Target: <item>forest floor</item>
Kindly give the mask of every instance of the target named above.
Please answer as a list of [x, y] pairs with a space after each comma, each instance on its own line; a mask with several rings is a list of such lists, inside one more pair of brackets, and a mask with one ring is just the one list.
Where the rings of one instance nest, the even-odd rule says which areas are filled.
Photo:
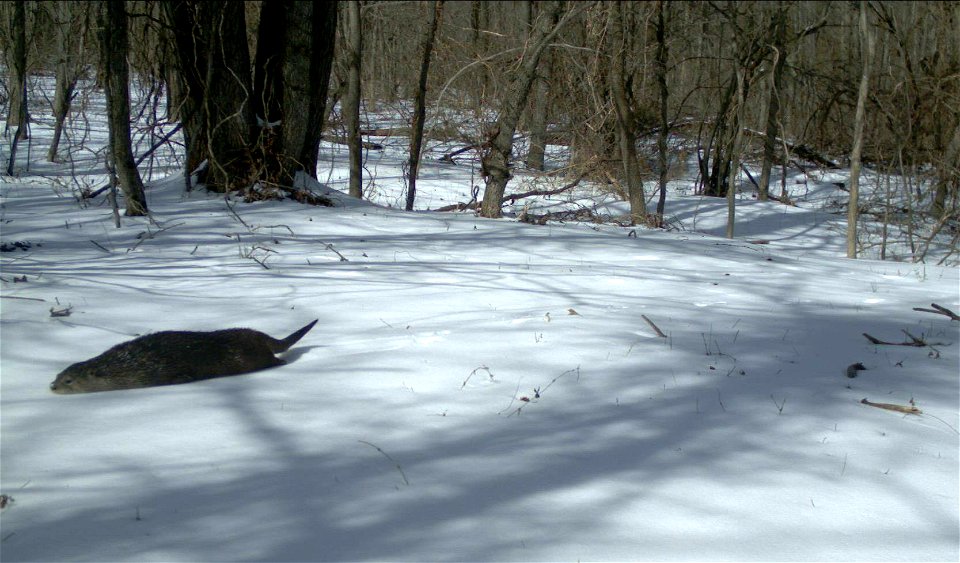
[[[960, 309], [958, 268], [903, 261], [844, 258], [844, 218], [831, 212], [848, 170], [789, 177], [786, 183], [798, 207], [753, 200], [747, 187], [738, 202], [736, 239], [725, 239], [726, 204], [693, 195], [693, 179], [681, 173], [671, 182], [667, 202], [670, 232], [568, 219], [539, 225], [428, 210], [467, 200], [478, 181], [474, 166], [438, 161], [448, 147], [432, 146], [421, 171], [417, 212], [401, 212], [403, 139], [377, 139], [387, 145], [366, 160], [368, 202], [344, 197], [347, 169], [342, 145], [324, 144], [321, 182], [338, 204], [327, 209], [283, 201], [244, 202], [198, 191], [186, 193], [177, 167], [158, 161], [147, 190], [151, 218], [122, 218], [118, 229], [102, 196], [81, 205], [73, 195], [79, 186], [104, 183], [96, 149], [77, 154], [65, 165], [42, 164], [44, 128], [36, 126], [30, 168], [2, 181], [0, 411], [2, 559], [6, 561], [713, 560], [951, 560], [960, 559], [960, 422], [960, 323], [914, 307]], [[208, 330], [246, 326], [282, 337], [317, 317], [320, 321], [274, 370], [183, 385], [82, 395], [54, 395], [48, 386], [60, 370], [137, 335], [164, 330]], [[585, 185], [559, 196], [518, 200], [508, 214], [579, 209], [610, 218], [627, 213], [622, 203]], [[507, 192], [534, 190], [543, 179], [520, 173]], [[911, 245], [900, 235], [891, 237], [888, 257]], [[919, 346], [873, 345], [863, 333], [890, 343], [922, 341]], [[859, 361], [867, 369], [848, 379], [847, 367]]]

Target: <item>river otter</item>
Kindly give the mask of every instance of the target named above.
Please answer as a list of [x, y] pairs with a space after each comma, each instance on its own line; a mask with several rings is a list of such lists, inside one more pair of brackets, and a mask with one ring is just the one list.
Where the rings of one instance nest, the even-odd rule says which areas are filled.
[[275, 339], [259, 331], [241, 328], [207, 332], [166, 331], [146, 335], [120, 344], [89, 360], [73, 364], [61, 372], [50, 385], [52, 392], [60, 394], [85, 393], [178, 384], [219, 377], [246, 373], [285, 364], [273, 354], [285, 351], [298, 341], [316, 324], [315, 320], [282, 340]]

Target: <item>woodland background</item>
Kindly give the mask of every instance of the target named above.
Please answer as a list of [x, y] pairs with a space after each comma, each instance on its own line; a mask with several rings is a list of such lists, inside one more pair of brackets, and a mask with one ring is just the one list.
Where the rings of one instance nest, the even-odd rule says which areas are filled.
[[[585, 181], [616, 192], [631, 204], [630, 223], [664, 226], [663, 205], [672, 166], [696, 159], [700, 194], [729, 198], [732, 237], [734, 194], [745, 180], [759, 199], [779, 199], [787, 205], [786, 169], [850, 167], [848, 218], [852, 237], [859, 213], [907, 224], [928, 236], [957, 230], [960, 176], [960, 4], [952, 2], [480, 2], [225, 2], [108, 0], [100, 2], [4, 2], [0, 6], [5, 33], [0, 34], [6, 65], [0, 96], [7, 111], [7, 135], [28, 138], [30, 106], [51, 105], [57, 124], [48, 160], [63, 158], [60, 134], [64, 120], [82, 118], [92, 88], [106, 89], [111, 128], [109, 163], [125, 196], [127, 215], [147, 213], [142, 183], [130, 145], [130, 115], [148, 118], [151, 127], [166, 127], [158, 142], [179, 144], [188, 185], [198, 182], [215, 191], [241, 191], [251, 199], [286, 194], [322, 203], [296, 186], [297, 172], [316, 176], [319, 138], [336, 139], [351, 146], [351, 195], [363, 197], [363, 152], [377, 148], [363, 138], [372, 133], [411, 137], [406, 208], [413, 209], [417, 168], [424, 141], [458, 142], [463, 148], [446, 156], [475, 153], [481, 165], [474, 200], [460, 205], [492, 218], [501, 215], [505, 187], [517, 169], [548, 174], [567, 186]], [[860, 163], [887, 176], [885, 201], [857, 202]], [[392, 107], [407, 125], [374, 131], [363, 128], [363, 114]], [[544, 167], [544, 148], [551, 145], [569, 148], [569, 159], [560, 170]], [[37, 77], [56, 75], [55, 99], [44, 99], [33, 86]], [[131, 109], [127, 86], [148, 103]], [[762, 174], [742, 176], [744, 162], [757, 164]], [[848, 240], [848, 256], [856, 255], [855, 241]]]

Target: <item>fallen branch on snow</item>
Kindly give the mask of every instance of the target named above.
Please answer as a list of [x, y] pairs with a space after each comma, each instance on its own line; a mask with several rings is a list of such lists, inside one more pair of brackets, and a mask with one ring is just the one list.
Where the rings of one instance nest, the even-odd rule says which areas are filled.
[[913, 405], [907, 406], [885, 403], [877, 403], [868, 401], [865, 397], [860, 403], [870, 406], [887, 410], [909, 414], [913, 414], [918, 415], [923, 414], [921, 410]]
[[646, 315], [641, 315], [644, 321], [646, 321], [649, 326], [656, 332], [657, 336], [664, 338], [668, 338]]
[[917, 307], [912, 310], [923, 312], [928, 312], [943, 315], [949, 317], [951, 320], [960, 321], [960, 316], [950, 310], [935, 303], [931, 304], [932, 309], [927, 308], [923, 308]]
[[863, 336], [869, 340], [872, 344], [879, 345], [910, 346], [915, 347], [921, 347], [937, 345], [945, 345], [945, 343], [938, 342], [932, 343], [928, 343], [922, 338], [915, 337], [907, 331], [902, 329], [902, 330], [910, 339], [910, 341], [900, 342], [900, 343], [884, 341], [872, 336], [867, 333], [863, 333]]

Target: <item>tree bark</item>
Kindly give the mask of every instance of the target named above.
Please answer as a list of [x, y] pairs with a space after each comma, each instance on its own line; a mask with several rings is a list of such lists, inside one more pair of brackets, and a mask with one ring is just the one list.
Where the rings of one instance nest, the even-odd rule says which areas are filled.
[[618, 144], [621, 157], [624, 178], [627, 185], [627, 192], [630, 205], [630, 224], [635, 225], [644, 223], [646, 219], [646, 208], [636, 143], [637, 120], [626, 86], [628, 79], [624, 61], [627, 56], [624, 39], [624, 20], [623, 5], [619, 2], [613, 2], [608, 5], [609, 11], [607, 22], [611, 45], [611, 57], [609, 81], [617, 119]]
[[60, 21], [55, 30], [59, 53], [56, 65], [56, 82], [53, 106], [54, 124], [53, 135], [47, 157], [49, 162], [57, 162], [59, 146], [66, 118], [69, 112], [80, 72], [79, 38], [86, 36], [88, 7], [71, 1], [60, 0], [56, 4], [57, 15]]
[[315, 3], [291, 0], [262, 3], [256, 60], [252, 68], [247, 45], [244, 3], [226, 1], [172, 0], [164, 3], [166, 19], [174, 41], [178, 71], [175, 79], [187, 146], [187, 173], [192, 172], [205, 159], [209, 161], [207, 189], [221, 192], [251, 189], [258, 181], [289, 186], [300, 171], [315, 177], [318, 150], [324, 119], [336, 27], [336, 2]]
[[659, 0], [657, 4], [656, 36], [657, 42], [657, 48], [655, 58], [655, 72], [659, 93], [659, 108], [660, 128], [657, 139], [659, 174], [658, 182], [659, 196], [656, 211], [656, 227], [663, 227], [667, 180], [668, 180], [668, 149], [667, 142], [670, 131], [670, 126], [668, 117], [669, 91], [666, 78], [667, 72], [667, 50], [665, 16], [666, 4], [665, 0]]
[[767, 100], [766, 123], [766, 130], [764, 140], [764, 148], [761, 173], [758, 192], [758, 200], [767, 202], [769, 195], [769, 184], [773, 162], [776, 156], [779, 114], [780, 110], [780, 99], [782, 88], [782, 77], [785, 66], [786, 56], [785, 38], [786, 34], [786, 17], [785, 8], [780, 4], [774, 13], [773, 36], [772, 48], [774, 60]]
[[[529, 127], [530, 131], [529, 146], [526, 162], [528, 168], [541, 171], [545, 170], [545, 158], [546, 136], [549, 102], [549, 90], [552, 73], [550, 52], [546, 52], [543, 56], [533, 88], [533, 98], [531, 102], [529, 118]], [[534, 23], [533, 12], [533, 2], [528, 0], [527, 21], [528, 28], [532, 28]]]
[[12, 39], [11, 50], [8, 61], [10, 74], [9, 81], [9, 111], [7, 117], [7, 130], [15, 126], [17, 138], [22, 140], [27, 138], [27, 128], [26, 63], [26, 28], [25, 5], [24, 0], [18, 0], [12, 4], [12, 15], [9, 32]]
[[866, 100], [869, 89], [869, 81], [874, 49], [873, 37], [868, 27], [867, 14], [868, 9], [866, 0], [860, 0], [859, 26], [861, 46], [861, 56], [863, 65], [855, 117], [853, 144], [851, 152], [851, 167], [849, 187], [849, 199], [847, 221], [847, 258], [857, 258], [857, 227], [859, 210], [858, 206], [859, 196], [859, 183], [861, 168], [861, 157], [863, 144]]
[[506, 186], [511, 177], [509, 161], [512, 150], [513, 138], [519, 118], [534, 80], [541, 56], [548, 43], [554, 38], [568, 18], [558, 23], [561, 7], [560, 1], [544, 2], [544, 7], [533, 33], [528, 43], [531, 47], [524, 53], [518, 73], [511, 82], [500, 105], [500, 113], [497, 123], [497, 131], [488, 148], [481, 158], [486, 184], [481, 207], [481, 215], [490, 218], [502, 217], [502, 202]]
[[283, 135], [282, 152], [287, 162], [283, 182], [292, 185], [296, 171], [301, 170], [310, 177], [316, 177], [318, 150], [323, 127], [323, 120], [332, 63], [336, 23], [336, 2], [295, 1], [290, 3], [292, 8], [288, 10], [287, 43], [284, 60], [283, 81]]
[[126, 59], [128, 50], [127, 19], [124, 0], [104, 0], [99, 11], [101, 55], [105, 71], [105, 83], [109, 132], [109, 147], [114, 171], [118, 179], [125, 198], [125, 216], [141, 216], [147, 214], [147, 207], [142, 180], [134, 161], [130, 137], [129, 73]]
[[164, 12], [174, 45], [176, 68], [176, 79], [170, 82], [177, 86], [172, 89], [176, 96], [179, 117], [183, 125], [183, 133], [186, 147], [185, 176], [189, 188], [191, 174], [207, 156], [207, 120], [204, 114], [209, 43], [210, 4], [195, 0], [172, 0], [163, 3]]
[[[490, 3], [485, 0], [471, 0], [471, 21], [470, 26], [472, 47], [474, 51], [473, 55], [479, 60], [487, 55], [488, 37], [485, 32], [489, 22], [489, 15]], [[489, 89], [489, 79], [487, 71], [480, 72], [478, 87], [474, 89], [475, 103], [474, 108], [477, 117], [481, 119], [487, 99], [487, 93]]]
[[262, 167], [261, 180], [291, 187], [300, 171], [311, 177], [316, 177], [317, 154], [325, 116], [326, 100], [332, 62], [337, 13], [337, 2], [286, 1], [262, 3], [254, 70], [254, 109], [259, 125], [257, 150]]
[[960, 123], [958, 123], [943, 155], [942, 161], [937, 166], [939, 170], [939, 176], [934, 194], [932, 209], [936, 216], [942, 217], [949, 213], [947, 205], [948, 196], [952, 193], [955, 202], [960, 188]]
[[418, 84], [414, 100], [414, 111], [409, 159], [406, 204], [404, 208], [408, 211], [413, 211], [416, 193], [416, 188], [422, 145], [425, 116], [425, 106], [427, 82], [433, 46], [443, 7], [443, 0], [436, 0], [432, 6], [427, 2], [429, 15], [421, 41], [420, 49], [422, 54]]
[[204, 2], [211, 11], [208, 30], [209, 46], [207, 61], [206, 89], [203, 102], [207, 133], [207, 157], [210, 162], [207, 189], [218, 192], [226, 192], [249, 189], [256, 175], [251, 157], [251, 137], [255, 123], [252, 108], [251, 94], [252, 90], [251, 69], [247, 40], [244, 7], [243, 3], [226, 0]]
[[727, 193], [726, 193], [728, 213], [726, 232], [726, 237], [732, 239], [734, 235], [735, 219], [735, 202], [737, 182], [738, 175], [739, 177], [745, 109], [746, 68], [738, 67], [736, 74], [736, 114], [732, 147], [730, 155], [729, 174], [727, 182]]
[[349, 148], [349, 166], [350, 170], [349, 185], [349, 195], [358, 198], [362, 198], [362, 141], [360, 133], [360, 81], [362, 42], [361, 20], [359, 0], [348, 0], [346, 4], [346, 15], [345, 30], [347, 58], [347, 85], [346, 92], [342, 100], [344, 119], [347, 130], [347, 140]]

